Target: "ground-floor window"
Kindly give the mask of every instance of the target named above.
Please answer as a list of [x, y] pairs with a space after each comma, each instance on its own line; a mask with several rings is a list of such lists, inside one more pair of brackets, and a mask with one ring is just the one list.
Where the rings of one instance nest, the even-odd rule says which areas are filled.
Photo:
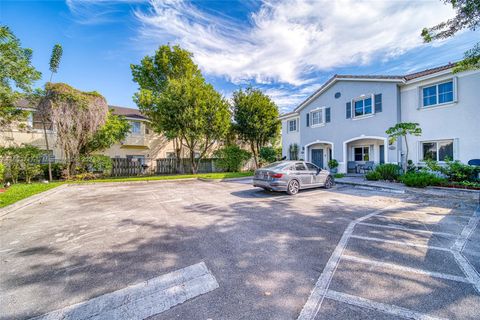
[[354, 161], [369, 161], [369, 148], [367, 145], [366, 147], [362, 146], [363, 147], [354, 147]]
[[298, 153], [299, 149], [297, 144], [291, 144], [289, 147], [289, 159], [292, 160], [298, 160]]
[[426, 160], [445, 161], [448, 157], [448, 159], [453, 160], [453, 140], [442, 140], [440, 141], [430, 141], [422, 142], [421, 144], [422, 160]]

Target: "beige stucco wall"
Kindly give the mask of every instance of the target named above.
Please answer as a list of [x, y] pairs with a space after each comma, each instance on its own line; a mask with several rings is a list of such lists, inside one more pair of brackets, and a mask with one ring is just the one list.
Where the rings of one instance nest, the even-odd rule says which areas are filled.
[[[144, 156], [146, 164], [152, 168], [155, 167], [155, 160], [159, 158], [166, 158], [168, 153], [175, 151], [173, 142], [168, 140], [163, 136], [147, 129], [147, 121], [139, 121], [141, 124], [139, 134], [129, 134], [125, 140], [112, 146], [108, 149], [98, 153], [106, 155], [112, 158], [125, 158], [128, 156]], [[0, 146], [8, 147], [9, 146], [19, 146], [28, 144], [36, 146], [43, 150], [46, 150], [45, 141], [43, 130], [31, 129], [33, 128], [18, 129], [18, 125], [11, 128], [0, 131]], [[50, 150], [53, 150], [56, 159], [63, 159], [62, 152], [56, 144], [56, 136], [54, 132], [48, 130], [48, 135]], [[183, 147], [183, 157], [188, 157], [187, 151]]]

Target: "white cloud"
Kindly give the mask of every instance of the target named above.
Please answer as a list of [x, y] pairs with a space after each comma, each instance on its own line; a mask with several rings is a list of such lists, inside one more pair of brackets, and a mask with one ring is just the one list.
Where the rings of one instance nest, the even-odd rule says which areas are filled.
[[453, 16], [453, 10], [439, 1], [359, 1], [351, 0], [329, 1], [286, 1], [264, 2], [259, 10], [251, 14], [249, 23], [242, 23], [203, 11], [191, 4], [181, 0], [150, 0], [151, 7], [149, 11], [136, 11], [136, 16], [142, 25], [140, 32], [142, 38], [157, 43], [171, 42], [178, 43], [194, 53], [196, 61], [204, 72], [212, 75], [225, 77], [235, 83], [253, 80], [258, 83], [280, 82], [295, 85], [303, 85], [315, 80], [310, 77], [311, 72], [358, 64], [362, 65], [371, 63], [375, 59], [389, 59], [421, 45], [420, 30], [426, 26], [430, 26]]
[[[140, 26], [137, 47], [147, 46], [149, 54], [159, 45], [167, 42], [176, 43], [194, 53], [194, 59], [205, 74], [222, 77], [234, 83], [253, 83], [259, 85], [272, 97], [284, 112], [297, 105], [321, 85], [317, 72], [330, 71], [335, 68], [384, 62], [423, 45], [420, 32], [423, 27], [432, 26], [453, 16], [454, 12], [450, 7], [437, 0], [411, 1], [394, 1], [320, 0], [312, 1], [290, 0], [264, 0], [257, 11], [251, 13], [246, 21], [230, 18], [226, 14], [203, 10], [186, 0], [150, 0], [147, 5], [136, 6], [134, 13]], [[118, 3], [141, 3], [143, 0], [67, 0], [70, 10], [80, 19], [80, 23], [108, 23]], [[262, 85], [275, 84], [275, 88]]]

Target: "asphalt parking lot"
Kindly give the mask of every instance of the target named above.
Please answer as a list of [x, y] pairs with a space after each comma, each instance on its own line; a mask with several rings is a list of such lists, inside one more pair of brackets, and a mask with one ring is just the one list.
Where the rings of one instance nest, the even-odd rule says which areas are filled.
[[[0, 319], [26, 319], [43, 315], [56, 310], [78, 310], [72, 319], [82, 319], [79, 310], [93, 310], [104, 301], [94, 297], [116, 298], [124, 318], [181, 319], [445, 319], [480, 319], [480, 303], [480, 236], [478, 200], [473, 197], [448, 197], [413, 194], [400, 195], [341, 186], [329, 190], [319, 189], [303, 191], [294, 197], [279, 193], [268, 193], [240, 181], [219, 182], [191, 181], [73, 185], [58, 191], [37, 202], [6, 215], [0, 221]], [[180, 303], [159, 314], [152, 285], [176, 280], [161, 278], [172, 273], [182, 279], [179, 286], [196, 281], [195, 294], [183, 296]], [[124, 297], [126, 290], [149, 291], [152, 295], [147, 309], [147, 299], [133, 303]], [[188, 279], [186, 270], [179, 276], [178, 269], [186, 268], [201, 277]]]

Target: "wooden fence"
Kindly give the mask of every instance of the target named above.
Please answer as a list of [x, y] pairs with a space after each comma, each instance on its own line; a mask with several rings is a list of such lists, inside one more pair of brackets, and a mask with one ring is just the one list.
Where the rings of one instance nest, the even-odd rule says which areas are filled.
[[[166, 174], [176, 174], [192, 173], [192, 166], [189, 158], [178, 159], [172, 158], [161, 158], [156, 160], [156, 168], [149, 168], [145, 167], [139, 162], [124, 158], [112, 158], [113, 167], [111, 175], [116, 177], [125, 176], [136, 176], [155, 172], [154, 173], [159, 175]], [[216, 159], [212, 158], [208, 158], [204, 159], [201, 159], [197, 170], [198, 173], [206, 173], [223, 172], [223, 170], [215, 166]], [[252, 160], [246, 163], [243, 170], [252, 170], [254, 167]]]
[[[156, 160], [156, 174], [164, 174], [187, 173], [192, 173], [192, 167], [190, 159], [186, 158], [179, 159], [171, 158], [162, 158]], [[199, 173], [203, 173], [222, 172], [222, 170], [215, 166], [215, 159], [211, 158], [201, 159], [197, 171]], [[177, 164], [179, 169], [177, 172]]]
[[140, 175], [144, 173], [145, 169], [139, 161], [133, 161], [129, 159], [123, 158], [112, 158], [112, 164], [113, 164], [111, 176], [135, 176]]

